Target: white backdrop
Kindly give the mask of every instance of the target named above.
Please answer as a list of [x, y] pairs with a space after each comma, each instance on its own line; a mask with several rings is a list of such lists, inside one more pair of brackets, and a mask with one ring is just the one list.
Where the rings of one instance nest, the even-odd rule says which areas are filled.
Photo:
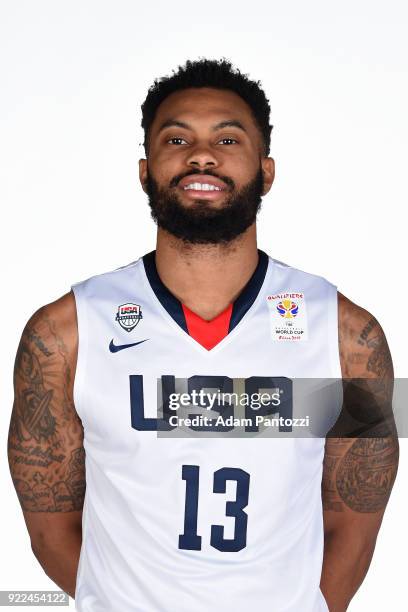
[[[153, 79], [168, 73], [189, 58], [226, 56], [253, 78], [261, 80], [272, 107], [272, 156], [276, 159], [277, 177], [259, 218], [259, 245], [274, 257], [299, 268], [325, 276], [354, 301], [370, 310], [383, 325], [393, 354], [396, 376], [407, 376], [405, 312], [408, 298], [403, 259], [406, 252], [407, 161], [406, 148], [408, 139], [407, 44], [408, 9], [405, 1], [347, 0], [337, 3], [320, 0], [207, 2], [106, 0], [1, 0], [0, 5], [0, 172], [2, 288], [1, 395], [1, 558], [0, 589], [55, 589], [32, 555], [21, 512], [9, 476], [4, 450], [12, 399], [12, 369], [19, 336], [26, 321], [33, 311], [68, 291], [72, 283], [128, 263], [154, 247], [155, 231], [138, 178], [137, 160], [143, 156], [140, 106]], [[401, 440], [401, 470], [386, 513], [369, 574], [349, 608], [353, 612], [401, 610], [407, 606], [405, 588], [407, 533], [406, 527], [407, 475], [406, 440]]]

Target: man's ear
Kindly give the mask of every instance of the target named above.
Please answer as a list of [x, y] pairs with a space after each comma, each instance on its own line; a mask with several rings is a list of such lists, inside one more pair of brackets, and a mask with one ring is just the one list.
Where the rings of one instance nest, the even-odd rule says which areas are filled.
[[139, 160], [139, 178], [142, 188], [146, 194], [147, 170], [147, 159], [142, 158], [140, 159]]
[[266, 157], [261, 160], [264, 186], [262, 195], [266, 195], [270, 190], [274, 180], [275, 174], [275, 163], [272, 157]]

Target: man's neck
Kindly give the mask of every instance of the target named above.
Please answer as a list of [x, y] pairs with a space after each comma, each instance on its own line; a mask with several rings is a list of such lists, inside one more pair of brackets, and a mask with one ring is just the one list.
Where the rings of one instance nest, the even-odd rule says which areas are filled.
[[251, 277], [256, 268], [258, 261], [258, 255], [256, 239], [256, 227], [254, 223], [245, 233], [227, 245], [189, 245], [159, 228], [157, 237], [156, 256], [156, 264], [158, 273], [165, 286], [185, 305], [191, 310], [206, 320], [211, 320], [226, 308], [234, 301]]

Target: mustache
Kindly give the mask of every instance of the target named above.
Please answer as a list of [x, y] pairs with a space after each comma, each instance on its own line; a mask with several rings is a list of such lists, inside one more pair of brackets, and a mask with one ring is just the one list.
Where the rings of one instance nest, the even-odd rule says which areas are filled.
[[170, 187], [174, 187], [184, 178], [191, 175], [210, 176], [217, 178], [224, 182], [225, 184], [233, 189], [235, 185], [234, 181], [230, 178], [226, 176], [220, 175], [210, 170], [203, 171], [201, 172], [196, 170], [192, 170], [187, 172], [174, 176], [170, 182]]

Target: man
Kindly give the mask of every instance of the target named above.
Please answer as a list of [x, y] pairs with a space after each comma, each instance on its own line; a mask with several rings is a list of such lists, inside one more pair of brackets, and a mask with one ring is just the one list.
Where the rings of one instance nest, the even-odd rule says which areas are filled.
[[[142, 107], [146, 158], [140, 160], [140, 180], [158, 227], [156, 251], [122, 268], [78, 283], [62, 298], [36, 311], [23, 332], [15, 366], [15, 399], [9, 435], [9, 463], [35, 554], [50, 578], [74, 598], [81, 612], [124, 611], [185, 612], [259, 610], [314, 612], [345, 610], [368, 570], [384, 511], [397, 471], [398, 443], [394, 428], [383, 417], [392, 395], [392, 362], [383, 330], [373, 316], [344, 297], [326, 280], [282, 264], [256, 248], [256, 218], [262, 197], [268, 193], [274, 180], [274, 162], [269, 156], [270, 135], [269, 104], [260, 86], [226, 62], [201, 59], [179, 68], [173, 75], [154, 82]], [[327, 435], [294, 436], [286, 420], [271, 437], [255, 422], [253, 398], [263, 402], [260, 417], [301, 414], [304, 400], [294, 398], [292, 383], [300, 379], [344, 379], [344, 403], [338, 421]], [[218, 424], [217, 415], [236, 416], [241, 409], [248, 418], [239, 436], [232, 425]], [[364, 427], [342, 428], [339, 423], [353, 419]], [[182, 426], [177, 419], [184, 411], [191, 418]], [[239, 406], [244, 395], [250, 404]]]

